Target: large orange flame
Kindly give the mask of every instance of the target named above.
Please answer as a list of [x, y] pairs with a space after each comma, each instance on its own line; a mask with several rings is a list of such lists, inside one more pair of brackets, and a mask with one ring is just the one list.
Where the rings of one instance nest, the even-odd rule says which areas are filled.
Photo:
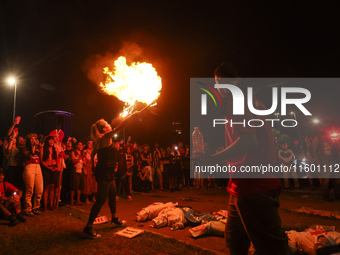
[[114, 69], [112, 72], [108, 67], [104, 68], [104, 74], [107, 74], [106, 83], [99, 83], [103, 91], [110, 95], [116, 96], [116, 97], [127, 104], [121, 116], [124, 117], [132, 113], [134, 103], [137, 101], [150, 105], [159, 97], [162, 86], [161, 80], [152, 64], [146, 63], [133, 63], [129, 66], [126, 62], [126, 58], [121, 55], [114, 63]]

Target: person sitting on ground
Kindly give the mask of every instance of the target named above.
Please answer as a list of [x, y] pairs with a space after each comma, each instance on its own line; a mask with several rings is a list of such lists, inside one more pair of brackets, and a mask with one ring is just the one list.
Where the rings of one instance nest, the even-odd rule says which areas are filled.
[[149, 179], [149, 175], [151, 174], [148, 168], [146, 167], [140, 167], [140, 170], [137, 175], [139, 178], [140, 185], [139, 186], [143, 193], [144, 192], [149, 193], [150, 189], [150, 187], [151, 183]]
[[18, 220], [22, 222], [25, 222], [26, 220], [23, 216], [21, 212], [21, 206], [20, 199], [23, 193], [11, 184], [7, 182], [4, 182], [4, 180], [5, 174], [1, 167], [0, 170], [0, 212], [4, 217], [10, 221], [11, 226], [15, 226], [19, 223]]

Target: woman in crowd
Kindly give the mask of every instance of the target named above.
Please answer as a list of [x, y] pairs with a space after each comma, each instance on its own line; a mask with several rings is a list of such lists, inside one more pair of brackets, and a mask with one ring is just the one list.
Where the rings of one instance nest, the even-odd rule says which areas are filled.
[[163, 177], [164, 189], [168, 188], [169, 182], [170, 163], [169, 159], [170, 153], [168, 156], [166, 149], [162, 148], [161, 149], [161, 156], [160, 160], [161, 166], [161, 170], [163, 174]]
[[112, 142], [112, 138], [117, 131], [116, 129], [112, 130], [111, 126], [102, 118], [92, 125], [91, 130], [91, 136], [94, 142], [94, 146], [91, 157], [92, 165], [94, 165], [94, 156], [97, 154], [98, 161], [94, 172], [98, 187], [96, 201], [92, 207], [87, 224], [83, 231], [87, 238], [95, 239], [102, 237], [93, 230], [93, 223], [98, 215], [108, 196], [109, 198], [109, 205], [112, 216], [111, 221], [111, 227], [118, 227], [123, 225], [127, 222], [118, 219], [116, 211], [116, 189], [114, 179], [115, 172], [117, 169], [118, 164], [117, 155], [117, 151]]
[[133, 146], [133, 150], [131, 151], [132, 157], [133, 155], [134, 165], [132, 168], [133, 168], [132, 181], [133, 190], [136, 191], [135, 187], [137, 186], [139, 181], [137, 177], [138, 171], [138, 161], [140, 158], [139, 146], [136, 141], [135, 143], [134, 141]]
[[297, 188], [301, 187], [300, 186], [298, 178], [295, 170], [294, 169], [295, 165], [294, 164], [295, 156], [292, 150], [288, 148], [288, 144], [286, 143], [285, 143], [281, 145], [281, 149], [279, 150], [278, 155], [280, 161], [283, 167], [285, 167], [290, 170], [288, 171], [284, 171], [284, 188], [288, 189], [290, 186], [289, 180], [290, 174], [292, 175], [294, 183], [294, 187]]
[[[24, 153], [25, 166], [23, 174], [23, 179], [25, 183], [25, 210], [24, 214], [28, 216], [33, 216], [33, 214], [39, 215], [42, 213], [39, 211], [43, 190], [43, 178], [40, 164], [40, 160], [39, 155], [36, 149], [36, 145], [37, 135], [31, 132], [26, 138], [26, 147], [23, 149]], [[32, 198], [34, 192], [34, 197], [33, 208], [32, 205]]]
[[143, 147], [143, 152], [141, 153], [142, 167], [145, 168], [145, 171], [150, 173], [151, 174], [147, 174], [152, 187], [151, 189], [153, 190], [154, 189], [153, 184], [153, 180], [151, 167], [152, 161], [152, 155], [149, 149], [150, 149], [149, 145], [145, 144]]
[[132, 154], [131, 153], [131, 149], [132, 148], [128, 147], [126, 149], [126, 155], [125, 153], [126, 159], [127, 171], [126, 175], [127, 174], [129, 188], [130, 194], [133, 194], [132, 184], [132, 180], [134, 165], [134, 158]]
[[83, 146], [82, 142], [78, 141], [76, 144], [76, 146], [75, 150], [71, 152], [71, 157], [73, 165], [73, 169], [71, 177], [71, 190], [70, 194], [71, 198], [71, 205], [75, 204], [74, 203], [74, 196], [76, 191], [76, 205], [82, 205], [81, 201], [80, 203], [81, 190], [84, 189], [84, 173], [85, 151], [83, 150]]
[[84, 186], [83, 193], [85, 197], [85, 203], [87, 204], [91, 203], [89, 201], [89, 196], [93, 195], [92, 200], [95, 201], [95, 197], [94, 196], [97, 191], [97, 184], [93, 176], [93, 172], [92, 169], [93, 167], [91, 161], [91, 156], [93, 149], [93, 141], [88, 141], [84, 150], [85, 154], [84, 174], [84, 180], [85, 184]]
[[[315, 164], [316, 160], [313, 153], [313, 149], [312, 140], [309, 136], [305, 136], [304, 138], [303, 145], [304, 154], [306, 161], [305, 163], [309, 165], [314, 164]], [[309, 183], [310, 187], [312, 187], [314, 183], [314, 178], [318, 176], [313, 176], [313, 173], [311, 172], [309, 172]]]
[[169, 157], [170, 159], [170, 163], [171, 165], [169, 173], [169, 184], [170, 192], [174, 192], [175, 190], [179, 190], [178, 185], [178, 179], [180, 168], [180, 164], [179, 160], [180, 158], [180, 154], [176, 145], [174, 144], [173, 143], [172, 150]]
[[161, 168], [160, 163], [161, 154], [160, 152], [159, 143], [155, 141], [154, 148], [152, 155], [152, 170], [153, 180], [156, 175], [157, 175], [159, 182], [160, 186], [160, 190], [162, 193], [163, 189], [163, 177]]
[[191, 185], [190, 180], [190, 172], [191, 168], [190, 161], [190, 150], [189, 146], [185, 146], [185, 151], [183, 163], [184, 176], [184, 180], [185, 186], [186, 188], [190, 188]]
[[64, 152], [65, 154], [65, 165], [67, 167], [63, 170], [62, 177], [62, 182], [61, 199], [64, 203], [68, 203], [70, 200], [70, 186], [72, 173], [73, 169], [73, 165], [72, 161], [71, 154], [73, 150], [73, 145], [71, 140], [68, 140], [66, 143], [66, 148]]
[[133, 201], [130, 191], [128, 183], [127, 169], [126, 152], [124, 148], [123, 143], [119, 142], [116, 142], [115, 144], [118, 151], [118, 168], [116, 173], [115, 174], [115, 179], [117, 191], [116, 201], [119, 201], [119, 196], [121, 196], [125, 193], [127, 197], [127, 198], [130, 202]]
[[[57, 185], [59, 181], [58, 165], [57, 154], [54, 145], [54, 138], [51, 136], [46, 136], [43, 148], [40, 153], [41, 153], [41, 160], [43, 176], [44, 184], [44, 200], [43, 198], [44, 206], [44, 210], [55, 210], [55, 207], [53, 206], [54, 200], [54, 195], [55, 185]], [[47, 204], [49, 199], [49, 205]]]

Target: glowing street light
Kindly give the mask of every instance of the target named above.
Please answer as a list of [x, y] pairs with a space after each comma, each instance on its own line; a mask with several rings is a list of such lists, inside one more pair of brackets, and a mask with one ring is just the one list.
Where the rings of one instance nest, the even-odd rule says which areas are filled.
[[318, 119], [314, 119], [311, 121], [315, 124], [317, 124], [321, 121]]
[[14, 85], [14, 96], [13, 111], [13, 124], [15, 119], [16, 105], [16, 97], [17, 83], [15, 78], [13, 77], [9, 77], [7, 81], [9, 85]]
[[16, 82], [16, 81], [13, 77], [9, 77], [11, 78], [8, 78], [8, 82], [10, 85], [14, 85]]

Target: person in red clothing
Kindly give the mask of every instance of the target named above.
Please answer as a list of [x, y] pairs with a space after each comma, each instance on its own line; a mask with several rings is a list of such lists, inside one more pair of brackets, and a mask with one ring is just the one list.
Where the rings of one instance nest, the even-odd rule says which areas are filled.
[[[227, 190], [230, 194], [228, 210], [228, 219], [225, 230], [225, 234], [227, 245], [231, 255], [237, 254], [238, 255], [247, 254], [251, 241], [258, 254], [266, 254], [270, 255], [283, 254], [292, 254], [288, 247], [288, 240], [284, 232], [281, 228], [281, 219], [278, 212], [279, 205], [279, 196], [281, 189], [281, 183], [275, 176], [265, 175], [258, 175], [241, 176], [236, 173], [230, 173], [230, 179]], [[271, 129], [268, 123], [264, 120], [265, 126], [254, 128], [241, 125], [225, 125], [225, 149], [211, 156], [209, 160], [214, 162], [227, 161], [227, 165], [234, 166], [238, 169], [242, 166], [256, 166], [262, 164], [269, 164], [274, 165], [276, 161], [276, 153]], [[247, 109], [244, 115], [233, 115], [233, 98], [227, 89], [219, 89], [224, 99], [224, 115], [227, 121], [231, 119], [235, 122], [240, 122], [251, 119], [264, 119], [266, 116], [255, 116]], [[215, 70], [215, 80], [217, 84], [225, 84], [223, 78], [230, 77], [230, 70], [227, 65], [223, 64]], [[264, 109], [263, 105], [259, 100], [253, 99], [258, 109]]]
[[18, 220], [22, 222], [25, 222], [26, 220], [23, 216], [21, 212], [21, 206], [20, 199], [22, 195], [22, 192], [11, 184], [7, 182], [4, 182], [4, 180], [5, 174], [1, 167], [0, 169], [0, 212], [4, 217], [10, 221], [10, 225], [13, 226], [17, 225], [19, 223]]

